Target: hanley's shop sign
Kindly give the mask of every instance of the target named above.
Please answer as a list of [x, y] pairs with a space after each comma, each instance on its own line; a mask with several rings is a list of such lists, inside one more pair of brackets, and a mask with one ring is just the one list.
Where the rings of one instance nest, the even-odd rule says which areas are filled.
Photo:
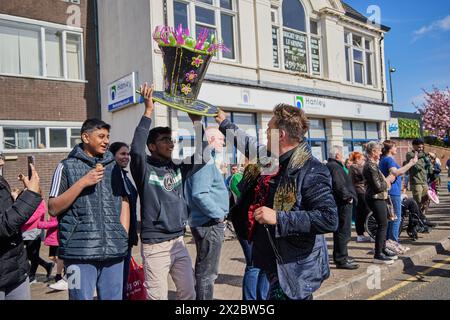
[[134, 72], [125, 76], [120, 79], [115, 81], [108, 85], [108, 111], [113, 112], [126, 107], [140, 102], [141, 98], [136, 94], [136, 73]]

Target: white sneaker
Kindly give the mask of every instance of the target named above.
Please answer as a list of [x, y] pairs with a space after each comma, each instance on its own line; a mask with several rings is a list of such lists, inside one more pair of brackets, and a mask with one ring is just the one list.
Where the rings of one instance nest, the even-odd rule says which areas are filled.
[[56, 283], [49, 286], [50, 289], [60, 291], [64, 291], [68, 290], [68, 282], [63, 279], [62, 279], [57, 282]]
[[372, 242], [372, 238], [367, 236], [359, 236], [358, 234], [356, 241], [358, 243], [368, 243]]

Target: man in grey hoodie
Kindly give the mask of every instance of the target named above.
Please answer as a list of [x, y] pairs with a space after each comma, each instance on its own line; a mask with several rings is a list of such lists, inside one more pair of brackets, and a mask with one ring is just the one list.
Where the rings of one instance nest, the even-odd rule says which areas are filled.
[[186, 197], [190, 210], [191, 216], [189, 222], [196, 245], [197, 253], [195, 268], [196, 290], [197, 300], [213, 300], [214, 283], [218, 276], [218, 272], [221, 249], [224, 238], [225, 227], [224, 220], [229, 210], [229, 203], [228, 192], [223, 180], [220, 170], [216, 167], [216, 155], [222, 152], [224, 144], [224, 137], [218, 128], [211, 127], [206, 130], [206, 135], [210, 148], [213, 154], [211, 160], [202, 168], [186, 180]]

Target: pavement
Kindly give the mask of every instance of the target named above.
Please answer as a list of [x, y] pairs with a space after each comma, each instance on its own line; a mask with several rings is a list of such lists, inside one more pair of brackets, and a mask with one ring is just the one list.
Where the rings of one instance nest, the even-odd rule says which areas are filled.
[[[378, 291], [368, 292], [375, 275], [380, 278], [380, 282], [386, 284], [393, 279], [404, 274], [413, 268], [429, 262], [435, 257], [450, 251], [450, 194], [447, 190], [447, 177], [442, 176], [442, 186], [440, 190], [440, 205], [432, 204], [428, 214], [430, 220], [439, 225], [428, 234], [420, 234], [418, 240], [413, 242], [404, 232], [401, 236], [401, 243], [411, 248], [406, 255], [402, 256], [392, 266], [376, 266], [372, 264], [374, 243], [356, 243], [356, 235], [353, 231], [352, 238], [349, 244], [349, 255], [360, 264], [360, 268], [356, 270], [340, 270], [335, 268], [334, 264], [331, 264], [331, 276], [323, 283], [321, 288], [315, 293], [314, 298], [320, 300], [362, 299], [367, 296]], [[242, 300], [242, 279], [245, 268], [245, 260], [240, 245], [231, 232], [227, 231], [226, 238], [222, 250], [218, 278], [215, 285], [214, 298], [218, 300]], [[38, 283], [31, 285], [32, 300], [68, 300], [67, 292], [55, 292], [48, 288], [45, 282], [44, 269], [38, 268]], [[194, 242], [190, 233], [188, 231], [185, 240], [194, 265], [196, 255]], [[169, 299], [175, 299], [175, 286], [169, 276]], [[134, 248], [133, 255], [138, 263], [142, 262], [139, 246]], [[329, 252], [331, 257], [333, 244], [332, 235], [327, 235]], [[41, 246], [41, 257], [45, 259], [48, 255], [48, 247]], [[433, 299], [432, 294], [428, 299]]]

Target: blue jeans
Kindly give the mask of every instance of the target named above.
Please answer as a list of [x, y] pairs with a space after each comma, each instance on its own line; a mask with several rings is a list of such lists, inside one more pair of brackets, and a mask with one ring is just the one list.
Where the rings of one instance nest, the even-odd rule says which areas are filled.
[[396, 242], [399, 242], [399, 237], [401, 225], [402, 216], [401, 201], [401, 196], [394, 196], [390, 195], [393, 205], [394, 209], [397, 219], [393, 221], [388, 221], [387, 236], [387, 240], [392, 240]]
[[244, 275], [242, 288], [243, 290], [243, 300], [247, 301], [252, 300], [267, 300], [269, 291], [269, 282], [266, 274], [260, 269], [253, 266], [252, 257], [252, 243], [245, 239], [238, 237], [238, 239], [243, 250], [246, 262], [246, 266]]
[[222, 245], [224, 240], [225, 226], [223, 222], [209, 226], [193, 227], [191, 229], [195, 242], [197, 251], [196, 264], [195, 262], [196, 298], [198, 300], [213, 300], [214, 284], [218, 276], [219, 268], [219, 263]]
[[65, 261], [66, 271], [69, 289], [69, 300], [93, 300], [94, 294], [94, 290], [97, 288], [98, 300], [122, 300], [123, 282], [123, 271], [124, 263], [123, 258], [119, 260], [107, 261], [91, 261], [87, 262], [79, 261]]

